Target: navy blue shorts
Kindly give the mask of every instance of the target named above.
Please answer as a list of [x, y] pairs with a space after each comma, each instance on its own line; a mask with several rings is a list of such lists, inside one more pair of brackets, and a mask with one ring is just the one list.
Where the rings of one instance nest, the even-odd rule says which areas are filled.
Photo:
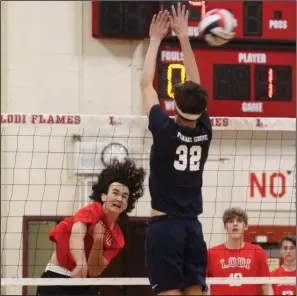
[[207, 289], [206, 281], [207, 247], [203, 235], [201, 223], [196, 219], [172, 219], [167, 216], [153, 217], [147, 229], [145, 248], [146, 255], [145, 262], [151, 286], [156, 293], [177, 289], [184, 289], [191, 286], [198, 285], [202, 286], [203, 291]]

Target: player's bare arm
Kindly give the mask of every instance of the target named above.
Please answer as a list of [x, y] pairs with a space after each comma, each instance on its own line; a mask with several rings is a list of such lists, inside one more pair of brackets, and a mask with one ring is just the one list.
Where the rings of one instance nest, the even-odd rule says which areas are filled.
[[185, 9], [185, 5], [181, 6], [179, 2], [176, 10], [174, 6], [172, 6], [172, 16], [169, 17], [170, 23], [171, 28], [177, 36], [179, 40], [183, 53], [184, 64], [186, 71], [186, 75], [187, 79], [196, 83], [200, 84], [200, 77], [198, 69], [194, 55], [191, 47], [190, 40], [188, 34], [188, 19], [189, 11]]
[[87, 262], [85, 254], [84, 244], [84, 240], [86, 233], [87, 229], [87, 225], [81, 222], [78, 222], [73, 225], [70, 237], [69, 244], [70, 250], [73, 257], [76, 263], [76, 266], [72, 272], [71, 276], [74, 277], [87, 277], [88, 268], [87, 267]]
[[94, 229], [93, 238], [93, 243], [88, 260], [88, 270], [89, 276], [94, 277], [96, 277], [100, 275], [107, 266], [110, 263], [104, 257], [103, 249], [104, 237], [104, 227], [100, 222], [98, 223], [97, 223]]
[[263, 286], [262, 284], [262, 295], [274, 295], [274, 294], [273, 290], [272, 285], [268, 284], [264, 284]]
[[163, 12], [159, 12], [158, 15], [154, 15], [151, 24], [149, 34], [150, 38], [150, 42], [149, 46], [145, 60], [140, 84], [144, 103], [146, 115], [149, 116], [150, 110], [152, 106], [158, 104], [159, 100], [156, 92], [153, 86], [153, 81], [155, 72], [157, 56], [160, 44], [165, 35], [167, 34], [169, 26], [168, 20], [169, 16], [168, 10]]

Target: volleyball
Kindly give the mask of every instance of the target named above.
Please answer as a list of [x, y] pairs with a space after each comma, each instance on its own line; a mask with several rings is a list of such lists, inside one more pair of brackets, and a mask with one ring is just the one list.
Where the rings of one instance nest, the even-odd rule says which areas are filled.
[[230, 41], [234, 36], [237, 25], [237, 21], [233, 14], [229, 10], [223, 9], [215, 9], [206, 13], [199, 25], [199, 32], [203, 35], [205, 40], [209, 45], [214, 46], [220, 46]]

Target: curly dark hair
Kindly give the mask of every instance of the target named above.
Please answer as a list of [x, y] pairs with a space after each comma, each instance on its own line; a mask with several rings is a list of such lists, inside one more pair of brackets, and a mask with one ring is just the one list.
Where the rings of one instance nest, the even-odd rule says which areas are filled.
[[129, 196], [128, 203], [127, 207], [125, 211], [127, 213], [131, 212], [135, 207], [136, 202], [139, 198], [143, 196], [144, 192], [144, 178], [146, 173], [142, 167], [137, 168], [135, 162], [128, 158], [124, 158], [126, 159], [122, 162], [114, 158], [109, 165], [99, 174], [97, 183], [92, 186], [92, 193], [90, 197], [93, 200], [102, 203], [101, 194], [107, 194], [111, 183], [118, 182], [128, 187], [129, 191]]

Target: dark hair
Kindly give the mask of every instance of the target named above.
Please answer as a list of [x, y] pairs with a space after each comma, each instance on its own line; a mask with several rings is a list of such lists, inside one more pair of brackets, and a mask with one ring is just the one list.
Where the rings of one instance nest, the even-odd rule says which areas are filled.
[[283, 242], [288, 241], [290, 241], [296, 248], [296, 236], [291, 235], [287, 235], [283, 237], [280, 242], [280, 247], [282, 247]]
[[207, 106], [208, 100], [208, 94], [207, 90], [197, 83], [191, 81], [187, 81], [184, 83], [179, 83], [174, 85], [173, 89], [175, 102], [178, 107], [182, 112], [192, 114], [200, 114], [204, 112]]
[[92, 186], [92, 193], [90, 197], [93, 200], [102, 203], [101, 194], [107, 194], [109, 189], [110, 184], [117, 182], [122, 184], [128, 187], [129, 191], [129, 196], [128, 203], [127, 207], [125, 211], [127, 213], [131, 212], [135, 208], [135, 204], [138, 199], [143, 196], [144, 192], [144, 184], [145, 170], [141, 167], [137, 168], [134, 162], [131, 159], [127, 158], [122, 162], [120, 162], [116, 159], [112, 160], [110, 164], [99, 174], [97, 183]]
[[226, 209], [223, 215], [223, 223], [225, 224], [230, 221], [236, 217], [242, 218], [241, 219], [245, 222], [243, 223], [248, 224], [248, 216], [246, 212], [242, 209], [238, 207], [233, 207], [235, 208]]

